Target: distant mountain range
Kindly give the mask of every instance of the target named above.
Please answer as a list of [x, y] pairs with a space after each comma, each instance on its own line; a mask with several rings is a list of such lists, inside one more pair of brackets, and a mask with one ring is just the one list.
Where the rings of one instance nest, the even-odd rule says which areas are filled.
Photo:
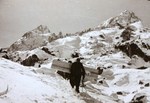
[[[21, 58], [17, 61], [23, 62], [22, 61], [27, 58], [31, 55], [31, 50], [33, 55], [35, 51], [38, 52], [39, 50], [43, 50], [43, 48], [48, 48], [45, 50], [49, 51], [49, 54], [46, 53], [48, 52], [42, 52], [47, 54], [48, 55], [51, 55], [50, 52], [57, 57], [71, 58], [70, 54], [77, 50], [81, 56], [85, 56], [85, 54], [80, 53], [82, 52], [86, 52], [90, 54], [107, 54], [107, 52], [109, 52], [119, 50], [123, 52], [132, 59], [132, 56], [136, 55], [141, 58], [145, 61], [150, 61], [150, 41], [149, 43], [150, 37], [150, 33], [148, 28], [144, 28], [142, 24], [142, 21], [132, 12], [125, 10], [125, 11], [121, 13], [117, 16], [116, 17], [112, 17], [109, 19], [105, 21], [96, 28], [92, 29], [90, 28], [84, 31], [78, 32], [74, 34], [66, 34], [58, 33], [60, 34], [51, 33], [49, 29], [45, 26], [41, 25], [36, 28], [35, 29], [24, 34], [21, 39], [18, 40], [14, 43], [8, 48], [8, 57], [14, 60], [14, 56], [16, 58]], [[51, 46], [55, 41], [57, 42], [59, 38], [62, 38], [62, 43]], [[25, 57], [20, 57], [20, 52], [22, 55], [22, 52], [24, 52], [28, 55]], [[67, 41], [64, 45], [63, 42], [64, 42], [66, 38], [70, 38], [69, 42]], [[64, 56], [63, 56], [65, 51], [69, 51], [69, 53]], [[90, 39], [84, 39], [85, 36]], [[81, 50], [81, 49], [85, 48], [85, 51]], [[55, 49], [51, 51], [52, 48]], [[58, 53], [58, 51], [60, 52], [62, 53]], [[39, 57], [37, 54], [36, 55]]]

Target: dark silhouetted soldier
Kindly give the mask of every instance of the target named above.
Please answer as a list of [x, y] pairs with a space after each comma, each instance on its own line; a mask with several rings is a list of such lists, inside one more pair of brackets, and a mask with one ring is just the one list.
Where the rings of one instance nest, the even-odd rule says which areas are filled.
[[81, 63], [79, 58], [77, 58], [76, 62], [72, 63], [70, 71], [71, 75], [70, 73], [70, 83], [73, 89], [75, 85], [76, 87], [76, 92], [79, 93], [80, 93], [79, 88], [82, 75], [84, 80], [85, 74], [85, 70], [82, 63]]

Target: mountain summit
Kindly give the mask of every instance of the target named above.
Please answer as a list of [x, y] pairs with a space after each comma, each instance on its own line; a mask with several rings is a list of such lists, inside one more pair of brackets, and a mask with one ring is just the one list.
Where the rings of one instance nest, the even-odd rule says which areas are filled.
[[31, 31], [28, 32], [23, 35], [23, 37], [27, 37], [27, 38], [32, 36], [35, 35], [40, 34], [38, 35], [42, 34], [46, 34], [51, 32], [50, 31], [47, 26], [41, 25]]
[[135, 13], [127, 10], [124, 11], [120, 13], [121, 14], [115, 17], [112, 17], [104, 22], [104, 23], [99, 26], [103, 28], [108, 28], [120, 25], [122, 26], [126, 26], [132, 23], [140, 21], [142, 21], [134, 14]]
[[31, 50], [41, 46], [47, 45], [46, 44], [48, 41], [50, 34], [51, 34], [50, 31], [47, 26], [41, 25], [31, 31], [28, 32], [23, 35], [21, 39], [17, 40], [16, 42], [12, 44], [8, 50], [10, 51], [25, 50]]

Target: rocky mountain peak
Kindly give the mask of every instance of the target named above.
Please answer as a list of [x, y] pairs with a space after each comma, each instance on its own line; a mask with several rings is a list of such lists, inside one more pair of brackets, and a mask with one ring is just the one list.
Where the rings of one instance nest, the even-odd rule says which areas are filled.
[[18, 40], [10, 46], [8, 50], [10, 51], [25, 50], [31, 50], [36, 48], [42, 46], [46, 45], [49, 40], [48, 40], [50, 35], [51, 35], [50, 31], [47, 26], [41, 25], [36, 28], [24, 34], [21, 39]]
[[141, 20], [136, 16], [134, 12], [126, 10], [125, 11], [121, 12], [119, 17], [121, 18], [119, 19], [123, 18], [124, 20], [128, 20], [125, 22], [129, 23], [133, 23]]
[[102, 22], [104, 23], [99, 26], [102, 28], [108, 28], [118, 26], [123, 28], [124, 27], [128, 26], [128, 25], [136, 22], [141, 21], [134, 13], [135, 12], [133, 12], [126, 10], [122, 12], [118, 15], [119, 16], [109, 18], [109, 19], [104, 22]]
[[34, 31], [40, 31], [42, 35], [43, 34], [50, 33], [50, 31], [47, 26], [43, 25], [38, 26], [35, 30], [34, 28]]
[[41, 25], [31, 31], [28, 32], [23, 35], [23, 37], [27, 37], [26, 38], [30, 37], [34, 35], [35, 35], [39, 34], [37, 35], [41, 34], [45, 34], [50, 33], [50, 31], [47, 26], [43, 25]]

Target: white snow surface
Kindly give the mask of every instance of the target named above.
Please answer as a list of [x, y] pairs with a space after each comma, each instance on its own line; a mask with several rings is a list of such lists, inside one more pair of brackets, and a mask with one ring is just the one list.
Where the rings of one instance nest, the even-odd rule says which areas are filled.
[[[84, 103], [84, 101], [80, 99], [76, 96], [74, 95], [74, 91], [72, 90], [68, 80], [66, 80], [62, 79], [59, 75], [55, 74], [54, 72], [48, 73], [50, 75], [45, 75], [38, 73], [34, 72], [40, 68], [29, 67], [25, 67], [17, 63], [1, 58], [0, 61], [0, 81], [1, 83], [0, 88], [0, 92], [5, 90], [8, 85], [8, 92], [0, 97], [0, 103], [34, 103], [38, 102], [39, 103]], [[144, 103], [149, 103], [150, 101], [150, 87], [145, 87], [144, 85], [150, 82], [149, 76], [150, 72], [150, 67], [145, 70], [139, 70], [126, 66], [123, 70], [122, 66], [124, 63], [124, 65], [130, 60], [127, 58], [123, 59], [123, 55], [121, 52], [116, 54], [107, 56], [103, 58], [102, 58], [101, 62], [104, 67], [112, 66], [112, 68], [110, 69], [104, 70], [105, 74], [109, 74], [108, 75], [112, 74], [114, 77], [113, 79], [102, 79], [107, 75], [102, 75], [98, 76], [99, 80], [103, 80], [104, 84], [102, 84], [98, 82], [94, 84], [89, 83], [96, 89], [101, 91], [96, 92], [98, 91], [91, 92], [87, 90], [86, 91], [89, 95], [98, 100], [103, 102], [104, 103], [118, 103], [112, 101], [107, 97], [111, 97], [114, 100], [118, 99], [124, 101], [125, 103], [129, 103], [134, 96], [139, 93], [142, 94], [146, 95], [148, 101]], [[94, 59], [91, 59], [91, 63], [97, 65], [98, 61], [98, 57], [97, 59], [92, 58]], [[119, 95], [115, 94], [122, 91], [123, 95]], [[45, 64], [45, 68], [49, 68], [50, 70], [50, 66], [46, 66]], [[139, 84], [139, 80], [143, 82], [143, 84]], [[108, 72], [111, 71], [110, 73]]]
[[8, 92], [0, 97], [0, 103], [84, 103], [84, 101], [79, 99], [74, 94], [73, 90], [72, 90], [70, 85], [69, 82], [63, 79], [59, 76], [57, 74], [53, 73], [51, 75], [47, 75], [37, 74], [33, 72], [34, 67], [25, 67], [17, 63], [16, 63], [0, 58], [0, 92], [5, 90], [7, 87], [8, 85]]

